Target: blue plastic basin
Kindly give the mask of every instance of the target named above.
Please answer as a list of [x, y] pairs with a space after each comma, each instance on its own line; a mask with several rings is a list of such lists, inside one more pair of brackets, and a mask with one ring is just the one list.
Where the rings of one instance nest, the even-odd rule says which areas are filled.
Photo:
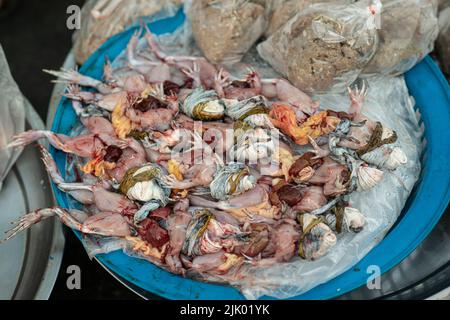
[[[423, 169], [420, 178], [407, 203], [399, 220], [383, 240], [353, 268], [330, 281], [314, 288], [306, 293], [293, 299], [330, 299], [350, 291], [365, 284], [367, 279], [367, 267], [373, 265], [379, 265], [382, 272], [386, 272], [399, 263], [419, 245], [435, 226], [448, 205], [450, 196], [450, 90], [447, 82], [439, 69], [429, 56], [406, 75], [407, 84], [411, 94], [415, 99], [425, 127], [425, 137], [427, 145], [422, 158]], [[245, 299], [238, 290], [231, 287], [204, 283], [183, 278], [163, 270], [144, 260], [130, 257], [119, 251], [97, 256], [100, 262], [112, 271], [140, 288], [169, 299]], [[98, 79], [102, 77], [102, 68], [106, 57], [114, 60], [126, 46], [134, 31], [129, 30], [113, 37], [102, 46], [80, 69], [82, 73]], [[56, 113], [52, 129], [54, 132], [67, 134], [78, 121], [69, 101], [63, 97]], [[149, 25], [154, 34], [171, 33], [184, 22], [184, 14], [180, 11], [175, 17], [158, 21]], [[51, 152], [55, 159], [59, 168], [64, 172], [66, 157], [64, 153], [51, 148]], [[68, 209], [68, 196], [52, 185], [59, 205]]]

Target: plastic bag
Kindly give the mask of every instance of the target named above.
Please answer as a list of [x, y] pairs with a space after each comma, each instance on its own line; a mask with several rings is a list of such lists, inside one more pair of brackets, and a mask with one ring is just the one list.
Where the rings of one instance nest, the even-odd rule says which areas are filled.
[[380, 40], [378, 49], [373, 58], [366, 67], [363, 72], [365, 74], [379, 74], [398, 75], [406, 72], [419, 62], [429, 53], [433, 50], [434, 43], [438, 35], [437, 4], [435, 0], [382, 0], [383, 4], [381, 16], [381, 27], [378, 31]]
[[343, 92], [357, 78], [361, 71], [370, 60], [375, 52], [378, 41], [376, 26], [376, 18], [381, 6], [378, 0], [374, 6], [371, 1], [362, 1], [355, 4], [316, 4], [299, 13], [268, 39], [258, 46], [258, 52], [271, 66], [286, 77], [298, 88], [309, 93], [315, 93], [328, 91]]
[[450, 53], [450, 6], [440, 12], [439, 17], [439, 23], [440, 33], [438, 39], [436, 43], [436, 47], [440, 64], [442, 69], [446, 74], [450, 75], [450, 59], [449, 61]]
[[298, 11], [299, 12], [305, 8], [310, 4], [310, 0], [302, 0], [298, 1], [292, 0], [273, 0], [272, 5], [272, 11], [270, 16], [269, 23], [268, 27], [265, 33], [265, 36], [268, 37], [276, 31], [295, 15]]
[[318, 3], [332, 2], [337, 3], [348, 3], [355, 2], [355, 0], [272, 0], [272, 11], [271, 16], [269, 21], [269, 25], [265, 33], [265, 37], [269, 37], [281, 27], [288, 21], [298, 13], [302, 11], [311, 5]]
[[270, 6], [270, 1], [260, 0], [237, 0], [233, 1], [223, 0], [192, 0], [186, 2], [186, 11], [190, 19], [195, 40], [206, 58], [213, 63], [228, 64], [232, 64], [241, 60], [243, 56], [261, 36], [265, 31], [268, 21], [268, 14]]
[[438, 0], [438, 7], [439, 11], [440, 11], [448, 7], [449, 5], [450, 7], [450, 0]]
[[11, 75], [7, 61], [1, 45], [0, 46], [0, 189], [1, 191], [3, 181], [14, 164], [22, 152], [23, 148], [9, 149], [5, 147], [14, 135], [24, 131], [25, 127], [25, 119], [26, 113], [25, 104], [25, 100], [17, 85]]
[[80, 64], [84, 63], [91, 54], [95, 51], [110, 37], [123, 31], [130, 25], [140, 18], [150, 16], [163, 11], [165, 16], [174, 15], [181, 1], [179, 0], [168, 0], [164, 1], [156, 0], [136, 0], [132, 1], [116, 0], [112, 1], [96, 0], [89, 0], [83, 7], [81, 14], [81, 19], [82, 23], [80, 31], [75, 34], [74, 53], [76, 61]]

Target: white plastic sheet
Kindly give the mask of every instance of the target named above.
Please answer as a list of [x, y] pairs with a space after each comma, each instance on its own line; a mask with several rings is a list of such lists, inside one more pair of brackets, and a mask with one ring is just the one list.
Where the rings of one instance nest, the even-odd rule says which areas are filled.
[[22, 151], [22, 148], [11, 149], [7, 149], [6, 146], [11, 139], [13, 135], [23, 132], [25, 128], [25, 117], [26, 111], [25, 104], [25, 100], [17, 85], [11, 75], [7, 60], [0, 44], [0, 191], [2, 186], [2, 183]]

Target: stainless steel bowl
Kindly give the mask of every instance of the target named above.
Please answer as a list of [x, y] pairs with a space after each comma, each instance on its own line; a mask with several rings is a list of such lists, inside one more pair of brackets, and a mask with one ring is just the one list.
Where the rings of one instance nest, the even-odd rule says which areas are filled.
[[[0, 245], [0, 300], [48, 299], [55, 283], [61, 263], [64, 246], [64, 239], [60, 222], [52, 218], [35, 226], [7, 242]], [[0, 193], [0, 237], [3, 237], [5, 231], [11, 227], [10, 222], [16, 220], [24, 214], [39, 208], [50, 207], [54, 205], [54, 201], [47, 174], [40, 160], [40, 155], [38, 149], [31, 146], [25, 149], [4, 182], [2, 191]], [[28, 102], [27, 107], [27, 129], [45, 129], [44, 124]]]

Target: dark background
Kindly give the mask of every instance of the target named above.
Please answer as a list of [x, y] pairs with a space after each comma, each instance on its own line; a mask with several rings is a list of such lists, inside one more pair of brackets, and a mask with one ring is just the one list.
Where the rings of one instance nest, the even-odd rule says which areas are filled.
[[[6, 1], [7, 5], [0, 12], [0, 43], [3, 47], [10, 65], [11, 71], [23, 94], [27, 97], [43, 119], [47, 118], [47, 112], [53, 86], [51, 82], [52, 77], [42, 72], [42, 69], [59, 69], [71, 48], [72, 44], [72, 32], [66, 28], [66, 10], [68, 6], [73, 4], [81, 6], [84, 2], [83, 0], [0, 0], [0, 4]], [[60, 272], [50, 299], [139, 299], [139, 297], [126, 288], [115, 279], [96, 262], [89, 260], [81, 244], [70, 230], [65, 227], [66, 247]], [[69, 265], [77, 265], [81, 267], [82, 275], [82, 290], [68, 290], [66, 286], [67, 275], [66, 270]]]
[[[42, 72], [42, 69], [52, 69], [56, 70], [60, 68], [72, 46], [72, 32], [66, 28], [66, 10], [69, 5], [82, 5], [84, 0], [7, 0], [6, 7], [0, 10], [0, 41], [10, 65], [11, 72], [23, 93], [30, 101], [41, 117], [45, 121], [53, 86], [51, 82], [52, 77]], [[57, 281], [50, 299], [139, 299], [136, 295], [122, 285], [107, 272], [95, 261], [90, 261], [81, 244], [70, 230], [65, 227], [66, 245], [63, 261]], [[81, 290], [68, 290], [66, 286], [67, 275], [66, 271], [69, 265], [80, 265], [82, 275]]]

